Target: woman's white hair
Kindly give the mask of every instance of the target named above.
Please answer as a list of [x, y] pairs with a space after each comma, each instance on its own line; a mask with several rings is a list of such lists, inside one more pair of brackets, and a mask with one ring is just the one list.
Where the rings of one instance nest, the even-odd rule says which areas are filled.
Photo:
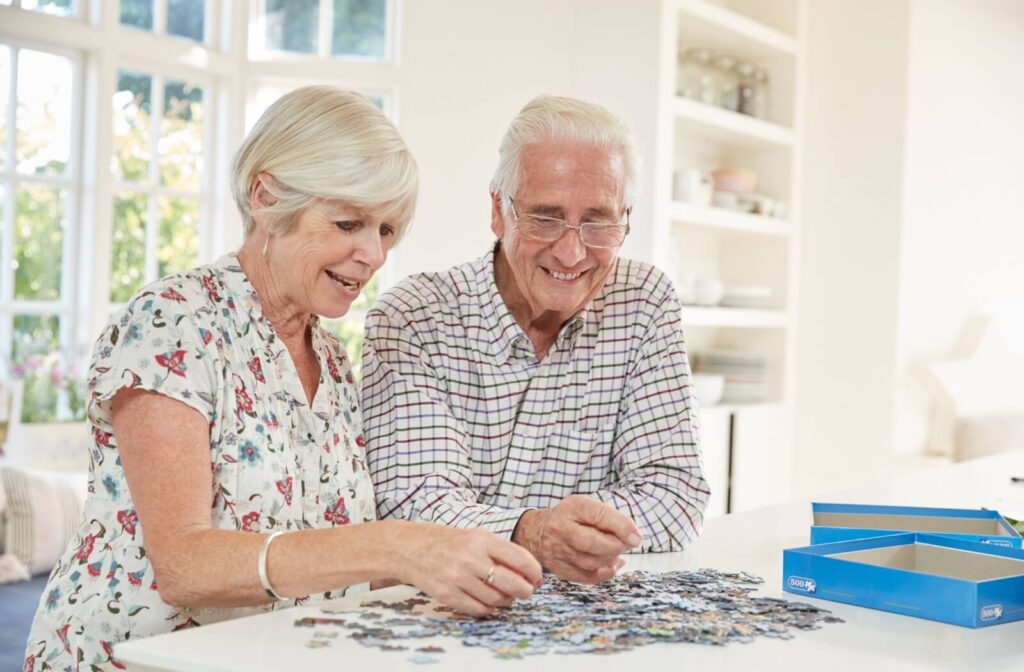
[[516, 195], [521, 174], [520, 156], [525, 146], [555, 141], [565, 141], [570, 143], [603, 148], [621, 154], [624, 170], [624, 208], [631, 209], [636, 203], [641, 164], [639, 151], [632, 133], [623, 121], [601, 105], [566, 97], [540, 95], [529, 102], [512, 121], [500, 144], [498, 165], [490, 183], [490, 192], [501, 196], [503, 211], [508, 212], [511, 197]]
[[[382, 208], [399, 240], [405, 232], [414, 212], [418, 183], [418, 170], [415, 160], [395, 127], [375, 105], [363, 95], [329, 86], [306, 86], [285, 94], [265, 111], [243, 142], [234, 159], [232, 170], [232, 193], [244, 222], [246, 238], [253, 230], [255, 213], [267, 219], [269, 230], [276, 234], [285, 234], [295, 226], [298, 214], [317, 199], [340, 200], [360, 208]], [[265, 173], [271, 178], [261, 180], [265, 189], [277, 200], [274, 204], [254, 212], [250, 208], [250, 196], [260, 175]]]

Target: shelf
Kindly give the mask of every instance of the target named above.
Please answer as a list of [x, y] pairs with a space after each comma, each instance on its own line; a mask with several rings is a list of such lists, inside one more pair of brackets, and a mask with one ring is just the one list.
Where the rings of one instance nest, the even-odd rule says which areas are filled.
[[705, 0], [676, 0], [679, 12], [680, 32], [683, 43], [689, 42], [688, 35], [700, 36], [694, 39], [694, 46], [705, 47], [755, 62], [761, 62], [779, 56], [794, 57], [798, 51], [798, 42], [794, 37], [774, 28], [765, 25], [746, 16]]
[[713, 405], [701, 406], [701, 412], [709, 411], [731, 413], [741, 412], [745, 410], [763, 408], [769, 408], [774, 407], [783, 408], [785, 403], [780, 400], [769, 399], [767, 400], [758, 402], [736, 403], [718, 403]]
[[785, 237], [791, 234], [791, 226], [788, 220], [777, 219], [719, 208], [694, 205], [681, 202], [673, 202], [670, 206], [669, 213], [673, 222], [691, 225], [764, 235]]
[[677, 132], [677, 137], [686, 138], [691, 136], [708, 139], [729, 144], [756, 148], [775, 147], [791, 147], [795, 136], [792, 130], [780, 125], [685, 98], [677, 97], [672, 104], [672, 111], [677, 121], [685, 124], [681, 132]]
[[787, 315], [784, 311], [776, 310], [713, 307], [689, 305], [683, 305], [682, 311], [683, 328], [696, 326], [713, 327], [765, 328], [782, 328], [786, 326], [787, 320]]

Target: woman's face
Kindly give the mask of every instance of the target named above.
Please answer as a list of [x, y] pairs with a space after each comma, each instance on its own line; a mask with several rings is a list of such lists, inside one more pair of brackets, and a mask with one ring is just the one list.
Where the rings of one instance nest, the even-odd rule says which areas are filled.
[[285, 281], [284, 291], [300, 310], [335, 319], [345, 314], [376, 271], [382, 266], [395, 239], [396, 227], [383, 217], [383, 208], [359, 208], [341, 201], [317, 200], [299, 214], [297, 223], [290, 233], [273, 237], [269, 257], [274, 277]]

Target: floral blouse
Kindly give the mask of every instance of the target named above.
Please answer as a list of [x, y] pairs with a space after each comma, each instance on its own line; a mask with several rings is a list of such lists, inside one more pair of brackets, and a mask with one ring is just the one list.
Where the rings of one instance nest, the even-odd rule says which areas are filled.
[[[374, 520], [375, 510], [351, 368], [342, 345], [312, 317], [312, 343], [321, 365], [320, 383], [311, 407], [290, 355], [263, 314], [258, 296], [233, 254], [212, 264], [163, 279], [142, 289], [109, 324], [96, 344], [88, 376], [92, 440], [88, 496], [81, 526], [49, 578], [27, 644], [25, 670], [86, 670], [124, 668], [111, 656], [114, 643], [270, 610], [278, 606], [220, 609], [178, 609], [162, 602], [146, 552], [144, 535], [122, 470], [111, 422], [112, 398], [120, 388], [153, 390], [199, 410], [209, 422], [213, 489], [212, 528], [256, 532], [332, 527]], [[237, 571], [256, 573], [255, 557], [250, 566], [241, 562]], [[323, 600], [343, 594], [342, 590], [322, 595]]]

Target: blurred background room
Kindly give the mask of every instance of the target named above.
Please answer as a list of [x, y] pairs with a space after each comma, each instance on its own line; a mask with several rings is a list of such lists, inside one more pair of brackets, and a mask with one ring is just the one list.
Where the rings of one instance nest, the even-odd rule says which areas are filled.
[[[377, 291], [411, 272], [440, 269], [481, 255], [490, 243], [488, 187], [501, 135], [521, 105], [543, 92], [600, 102], [625, 119], [637, 137], [644, 161], [641, 196], [622, 255], [655, 262], [670, 273], [685, 304], [683, 317], [702, 417], [704, 461], [714, 493], [709, 516], [830, 492], [947, 462], [1024, 446], [1024, 121], [1024, 0], [0, 0], [0, 556], [0, 577], [46, 576], [79, 515], [89, 457], [83, 379], [93, 342], [110, 316], [145, 283], [236, 249], [243, 231], [227, 188], [232, 153], [261, 112], [283, 92], [305, 84], [328, 83], [364, 92], [395, 121], [421, 165], [421, 194], [412, 232], [350, 315], [332, 325], [358, 359], [363, 313]], [[20, 626], [9, 602], [0, 607], [0, 636]]]

